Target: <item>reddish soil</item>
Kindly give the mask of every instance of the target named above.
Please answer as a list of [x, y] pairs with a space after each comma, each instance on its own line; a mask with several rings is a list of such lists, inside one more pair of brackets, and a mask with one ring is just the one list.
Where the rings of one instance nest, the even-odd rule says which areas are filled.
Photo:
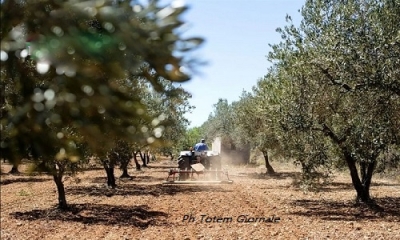
[[[374, 198], [385, 211], [374, 211], [362, 206], [354, 206], [353, 201], [355, 193], [350, 182], [350, 178], [344, 173], [337, 174], [332, 183], [317, 193], [304, 193], [292, 184], [299, 174], [297, 169], [283, 164], [275, 166], [277, 173], [274, 177], [259, 173], [260, 169], [248, 167], [230, 167], [229, 172], [234, 184], [202, 185], [161, 185], [167, 176], [167, 171], [173, 162], [164, 161], [152, 164], [140, 172], [130, 169], [133, 180], [117, 180], [118, 187], [114, 190], [105, 187], [106, 180], [104, 170], [100, 169], [85, 171], [73, 177], [67, 176], [64, 181], [70, 210], [62, 211], [56, 209], [57, 197], [56, 187], [51, 177], [39, 175], [35, 176], [2, 174], [1, 179], [1, 239], [148, 239], [400, 239], [400, 183], [395, 180], [373, 178], [371, 192]], [[3, 173], [9, 171], [10, 165], [2, 164]], [[115, 174], [121, 175], [118, 169]]]

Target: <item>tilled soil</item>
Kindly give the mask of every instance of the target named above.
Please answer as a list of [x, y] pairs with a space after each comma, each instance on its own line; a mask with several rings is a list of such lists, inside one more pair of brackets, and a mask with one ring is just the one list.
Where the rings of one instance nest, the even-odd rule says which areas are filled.
[[[350, 178], [344, 173], [338, 174], [330, 185], [324, 187], [317, 193], [305, 193], [293, 185], [293, 180], [298, 177], [299, 171], [292, 167], [283, 164], [276, 166], [277, 174], [270, 176], [261, 173], [260, 168], [229, 167], [229, 176], [234, 184], [182, 185], [162, 185], [167, 176], [167, 172], [174, 162], [164, 161], [151, 164], [140, 172], [130, 169], [131, 179], [117, 179], [117, 189], [107, 189], [105, 171], [101, 169], [88, 170], [75, 176], [66, 176], [64, 181], [68, 203], [70, 208], [67, 212], [56, 209], [57, 197], [56, 187], [51, 177], [39, 175], [35, 176], [2, 174], [1, 179], [1, 239], [184, 239], [400, 239], [400, 184], [394, 180], [374, 178], [371, 190], [374, 199], [385, 210], [381, 211], [368, 209], [364, 206], [356, 206], [353, 202], [355, 193], [350, 182]], [[7, 172], [11, 166], [2, 164], [3, 171]], [[118, 177], [121, 171], [115, 170]]]

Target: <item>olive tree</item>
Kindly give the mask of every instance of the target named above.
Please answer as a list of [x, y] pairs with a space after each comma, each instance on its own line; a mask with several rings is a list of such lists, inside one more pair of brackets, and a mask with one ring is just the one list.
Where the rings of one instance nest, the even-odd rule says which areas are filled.
[[[1, 78], [2, 90], [12, 85], [15, 95], [2, 91], [1, 148], [2, 156], [12, 162], [18, 162], [28, 146], [36, 153], [36, 161], [50, 161], [61, 154], [63, 159], [74, 160], [84, 158], [76, 146], [85, 143], [92, 153], [98, 156], [105, 156], [108, 150], [115, 146], [111, 139], [118, 139], [130, 142], [146, 142], [150, 144], [160, 137], [149, 130], [147, 124], [155, 119], [161, 127], [162, 121], [158, 121], [161, 117], [148, 114], [146, 106], [139, 96], [130, 96], [131, 89], [129, 84], [120, 84], [121, 79], [127, 79], [131, 76], [145, 79], [158, 91], [163, 91], [160, 78], [176, 82], [189, 80], [196, 62], [190, 55], [190, 51], [194, 49], [203, 41], [199, 38], [183, 38], [179, 28], [183, 23], [180, 17], [187, 8], [180, 4], [175, 3], [161, 7], [157, 0], [145, 5], [140, 1], [112, 0], [100, 1], [58, 1], [54, 0], [34, 1], [5, 0], [1, 2]], [[59, 130], [68, 126], [75, 130], [79, 138], [71, 138]], [[65, 199], [58, 206], [64, 209], [67, 205]], [[16, 95], [18, 101], [10, 101]], [[59, 190], [63, 187], [56, 181]]]
[[399, 109], [400, 105], [399, 90], [399, 73], [400, 39], [397, 23], [400, 19], [400, 1], [371, 0], [365, 1], [320, 1], [307, 1], [301, 12], [303, 19], [299, 27], [295, 27], [291, 22], [283, 29], [278, 29], [282, 36], [282, 42], [273, 46], [269, 58], [275, 65], [278, 72], [275, 77], [287, 86], [286, 92], [280, 98], [281, 128], [286, 137], [288, 148], [302, 165], [305, 171], [309, 171], [317, 166], [328, 166], [332, 164], [332, 155], [338, 154], [348, 167], [353, 185], [357, 193], [357, 200], [371, 204], [370, 189], [373, 173], [384, 152], [393, 147], [399, 145], [399, 131], [400, 127]]
[[228, 103], [227, 99], [219, 99], [217, 103], [214, 106], [214, 110], [209, 116], [206, 122], [202, 125], [202, 129], [204, 133], [205, 138], [212, 140], [219, 137], [224, 148], [230, 153], [232, 149], [237, 156], [232, 156], [239, 161], [239, 163], [249, 163], [249, 142], [244, 132], [244, 128], [241, 127], [236, 120], [238, 119], [237, 110], [240, 105], [236, 102]]
[[243, 92], [238, 102], [234, 104], [235, 122], [236, 129], [239, 129], [241, 139], [246, 139], [254, 149], [258, 149], [263, 155], [268, 175], [276, 172], [270, 163], [270, 156], [273, 154], [277, 155], [280, 154], [280, 143], [277, 134], [275, 121], [277, 118], [275, 117], [276, 105], [273, 101], [276, 100], [274, 96], [277, 92], [279, 88], [274, 88], [275, 86], [268, 75], [259, 80], [257, 86], [253, 87], [253, 93]]
[[221, 137], [221, 141], [232, 146], [233, 150], [236, 147], [232, 137], [232, 135], [234, 128], [233, 116], [232, 107], [226, 99], [219, 99], [217, 103], [213, 105], [214, 110], [209, 116], [207, 120], [204, 124], [203, 127], [205, 131], [204, 135], [209, 139], [213, 139], [216, 137]]

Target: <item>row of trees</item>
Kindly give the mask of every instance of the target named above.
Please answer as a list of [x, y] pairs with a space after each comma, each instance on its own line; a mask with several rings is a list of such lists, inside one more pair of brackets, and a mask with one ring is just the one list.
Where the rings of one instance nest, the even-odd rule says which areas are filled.
[[201, 38], [184, 38], [179, 28], [183, 23], [181, 16], [187, 7], [178, 3], [162, 6], [156, 1], [150, 1], [146, 6], [142, 1], [120, 0], [92, 1], [57, 0], [29, 1], [3, 0], [1, 4], [1, 100], [1, 157], [18, 166], [19, 162], [28, 155], [35, 162], [36, 170], [45, 171], [53, 176], [59, 193], [59, 208], [67, 208], [62, 178], [66, 171], [76, 171], [78, 166], [90, 156], [95, 156], [103, 165], [107, 173], [109, 186], [115, 187], [113, 168], [118, 163], [125, 171], [131, 157], [148, 149], [159, 149], [171, 146], [186, 129], [187, 121], [182, 115], [191, 109], [188, 101], [190, 94], [176, 84], [188, 80], [198, 62], [189, 54], [203, 42]]
[[398, 22], [400, 22], [400, 1], [396, 0], [328, 0], [308, 0], [301, 10], [302, 20], [299, 26], [293, 25], [291, 18], [287, 15], [287, 26], [278, 29], [282, 39], [280, 43], [272, 45], [268, 58], [272, 65], [265, 77], [259, 80], [251, 92], [243, 92], [239, 101], [229, 104], [224, 100], [220, 100], [215, 106], [215, 111], [204, 125], [209, 131], [209, 136], [215, 135], [214, 129], [226, 139], [239, 145], [249, 141], [252, 146], [258, 148], [265, 156], [268, 172], [274, 172], [268, 161], [268, 153], [278, 153], [294, 161], [302, 166], [305, 181], [312, 182], [313, 177], [322, 171], [329, 173], [334, 167], [347, 166], [354, 187], [357, 193], [357, 200], [371, 204], [370, 189], [372, 177], [376, 169], [399, 166], [400, 156], [400, 34]]

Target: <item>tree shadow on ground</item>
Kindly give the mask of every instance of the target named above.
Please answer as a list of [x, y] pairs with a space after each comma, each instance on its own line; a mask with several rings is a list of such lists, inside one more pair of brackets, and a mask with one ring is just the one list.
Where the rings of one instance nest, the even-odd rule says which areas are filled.
[[53, 180], [49, 178], [48, 179], [40, 178], [34, 178], [30, 177], [28, 178], [21, 178], [5, 179], [0, 182], [0, 185], [6, 185], [16, 183], [28, 183], [43, 182], [49, 181]]
[[43, 176], [48, 176], [49, 173], [44, 171], [43, 172], [31, 171], [27, 171], [19, 170], [18, 172], [12, 173], [10, 171], [8, 172], [3, 172], [1, 175], [4, 177], [26, 177]]
[[[128, 178], [121, 178], [119, 177], [120, 176], [116, 177], [117, 184], [119, 182], [127, 183], [125, 182], [160, 182], [166, 179], [166, 177], [156, 177], [145, 175], [140, 175], [138, 176], [132, 175]], [[94, 177], [90, 182], [92, 183], [103, 184], [107, 183], [107, 177]]]
[[63, 211], [55, 208], [29, 211], [25, 212], [18, 212], [10, 213], [15, 219], [28, 221], [41, 220], [53, 220], [79, 222], [86, 224], [99, 224], [117, 226], [132, 226], [144, 229], [152, 225], [163, 225], [167, 224], [167, 214], [159, 211], [151, 211], [147, 205], [137, 206], [119, 206], [103, 204], [70, 204], [68, 209]]
[[178, 164], [174, 165], [166, 165], [160, 166], [162, 165], [154, 166], [155, 165], [151, 166], [153, 165], [147, 165], [147, 168], [152, 169], [165, 169], [178, 168]]
[[324, 220], [341, 221], [375, 220], [384, 221], [394, 221], [392, 220], [400, 221], [400, 197], [386, 197], [382, 198], [375, 198], [374, 201], [378, 204], [380, 208], [371, 208], [366, 205], [349, 201], [348, 202], [338, 201], [316, 200], [297, 200], [290, 203], [293, 205], [304, 209], [292, 212], [292, 214], [309, 217], [318, 217]]
[[372, 182], [371, 185], [371, 187], [379, 186], [379, 187], [383, 186], [390, 187], [400, 187], [400, 183], [380, 183]]
[[300, 177], [302, 173], [298, 172], [284, 172], [266, 173], [261, 173], [253, 172], [243, 176], [252, 179], [264, 179], [269, 180], [267, 179], [283, 180], [289, 178], [295, 179]]
[[317, 187], [316, 191], [321, 192], [332, 192], [339, 191], [354, 190], [352, 183], [336, 182], [330, 182], [325, 184], [321, 184]]
[[[332, 192], [340, 190], [354, 190], [354, 187], [352, 183], [338, 182], [330, 182], [321, 187], [318, 188], [318, 191], [327, 192]], [[386, 183], [373, 183], [375, 182], [371, 183], [371, 187], [400, 187], [400, 184]]]
[[[318, 185], [313, 189], [308, 190], [311, 192], [331, 192], [345, 190], [353, 190], [354, 188], [351, 183], [330, 182], [332, 183], [320, 184]], [[299, 191], [303, 192], [304, 191], [301, 187], [300, 179], [296, 178], [292, 178], [293, 180], [290, 185], [286, 184], [280, 184], [278, 183], [272, 186], [264, 186], [260, 189], [278, 189], [276, 188], [283, 189], [289, 189], [292, 191]]]
[[185, 193], [204, 192], [233, 192], [233, 190], [224, 188], [220, 186], [216, 185], [161, 185], [161, 186], [163, 193], [170, 195], [174, 195], [178, 193]]
[[206, 185], [202, 186], [194, 185], [169, 185], [155, 184], [151, 185], [133, 184], [122, 184], [118, 185], [116, 189], [110, 189], [104, 186], [76, 186], [66, 187], [67, 194], [78, 195], [101, 196], [105, 196], [110, 197], [115, 195], [122, 196], [135, 196], [150, 195], [154, 196], [169, 195], [174, 195], [178, 193], [208, 192], [230, 192], [233, 190], [228, 190], [223, 188], [219, 186], [212, 186]]
[[85, 172], [92, 172], [92, 171], [94, 172], [104, 170], [105, 172], [104, 167], [100, 166], [91, 166], [89, 167], [82, 167], [80, 170], [80, 171]]
[[[166, 180], [166, 177], [156, 177], [145, 175], [141, 175], [137, 176], [132, 176], [132, 180], [134, 181], [143, 182], [160, 182]], [[124, 181], [124, 179], [121, 179], [121, 181]]]

